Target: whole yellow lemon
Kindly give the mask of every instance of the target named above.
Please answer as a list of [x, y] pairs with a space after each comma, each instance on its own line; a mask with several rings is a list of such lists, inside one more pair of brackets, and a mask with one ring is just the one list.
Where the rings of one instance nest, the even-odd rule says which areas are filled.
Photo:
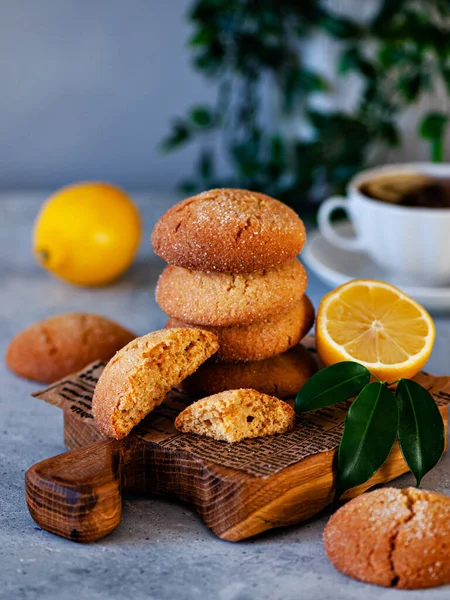
[[33, 245], [34, 253], [38, 261], [43, 267], [62, 279], [77, 285], [90, 286], [104, 285], [119, 277], [132, 263], [140, 242], [141, 234], [141, 219], [137, 208], [127, 194], [118, 187], [102, 182], [81, 182], [60, 189], [44, 203], [35, 221]]

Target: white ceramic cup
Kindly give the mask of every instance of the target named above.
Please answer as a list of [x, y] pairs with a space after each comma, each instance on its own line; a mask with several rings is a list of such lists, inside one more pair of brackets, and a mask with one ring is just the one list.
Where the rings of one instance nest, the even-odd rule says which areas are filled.
[[[349, 251], [366, 252], [374, 262], [387, 271], [398, 275], [399, 283], [404, 282], [427, 286], [436, 285], [445, 285], [450, 283], [450, 209], [438, 208], [407, 207], [372, 199], [362, 193], [360, 187], [366, 182], [381, 176], [404, 172], [418, 173], [441, 177], [450, 177], [450, 164], [412, 163], [385, 166], [364, 171], [351, 180], [347, 189], [347, 197], [334, 196], [328, 199], [321, 205], [318, 216], [318, 223], [321, 234], [334, 246]], [[336, 209], [345, 209], [355, 230], [355, 237], [347, 238], [339, 234], [329, 218]]]

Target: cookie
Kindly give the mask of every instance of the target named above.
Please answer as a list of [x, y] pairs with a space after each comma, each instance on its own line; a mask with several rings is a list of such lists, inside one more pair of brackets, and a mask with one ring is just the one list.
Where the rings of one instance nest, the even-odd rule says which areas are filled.
[[152, 242], [155, 253], [170, 264], [185, 268], [206, 272], [218, 271], [222, 272], [245, 273], [271, 268], [297, 256], [303, 248], [306, 238], [304, 223], [293, 210], [279, 201], [260, 193], [238, 189], [213, 189], [184, 200], [171, 208], [159, 219], [153, 231]]
[[44, 383], [51, 383], [81, 369], [88, 364], [97, 360], [107, 361], [121, 348], [137, 336], [115, 322], [100, 315], [83, 313], [68, 313], [54, 316], [34, 324], [17, 334], [10, 343], [7, 350], [5, 360], [9, 369], [19, 376]]
[[[259, 361], [284, 352], [297, 344], [309, 332], [314, 322], [314, 308], [308, 297], [304, 295], [301, 300], [287, 310], [273, 315], [262, 321], [253, 322], [248, 325], [239, 325], [227, 327], [221, 327], [201, 326], [205, 329], [211, 331], [217, 335], [219, 342], [219, 350], [214, 356], [215, 361], [221, 363]], [[185, 323], [176, 319], [169, 319], [165, 328], [178, 327], [196, 327], [195, 325]]]
[[379, 585], [407, 589], [425, 588], [450, 583], [450, 550], [448, 542], [450, 538], [450, 498], [439, 493], [413, 488], [402, 489], [382, 488], [355, 498], [341, 508], [331, 517], [324, 531], [325, 552], [335, 567], [346, 575], [362, 581]]
[[245, 439], [272, 435], [289, 431], [294, 427], [295, 415], [292, 407], [278, 399], [251, 389], [237, 389], [224, 392], [205, 398], [194, 403], [182, 411], [175, 420], [175, 426], [179, 431], [202, 435], [231, 443]]
[[119, 439], [127, 435], [146, 415], [163, 402], [168, 392], [194, 371], [218, 349], [217, 338], [213, 333], [196, 329], [170, 329], [153, 332], [135, 339], [117, 353], [106, 366], [95, 388], [92, 405], [95, 422], [99, 430], [107, 436]]
[[248, 324], [254, 321], [261, 321], [280, 311], [286, 310], [301, 300], [307, 285], [307, 276], [303, 265], [295, 258], [271, 269], [238, 275], [223, 273], [203, 273], [199, 271], [192, 271], [171, 265], [165, 268], [159, 279], [156, 291], [156, 300], [163, 311], [171, 317], [190, 324], [216, 326], [227, 326]]
[[284, 353], [261, 361], [242, 363], [216, 364], [210, 360], [205, 363], [192, 375], [182, 382], [180, 388], [194, 398], [217, 393], [231, 389], [248, 388], [283, 399], [294, 398], [303, 385], [317, 370], [317, 364], [310, 352], [301, 345], [298, 345]]

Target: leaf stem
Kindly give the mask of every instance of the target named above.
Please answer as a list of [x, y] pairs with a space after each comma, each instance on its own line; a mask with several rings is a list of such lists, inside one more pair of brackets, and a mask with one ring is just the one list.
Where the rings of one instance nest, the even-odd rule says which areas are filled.
[[378, 382], [382, 384], [385, 384], [386, 382], [381, 380], [381, 379], [372, 372], [370, 372], [372, 377]]
[[400, 382], [400, 379], [394, 380], [396, 381], [389, 382], [381, 380], [379, 377], [372, 372], [370, 372], [371, 376], [378, 382], [384, 385], [389, 388], [390, 387]]

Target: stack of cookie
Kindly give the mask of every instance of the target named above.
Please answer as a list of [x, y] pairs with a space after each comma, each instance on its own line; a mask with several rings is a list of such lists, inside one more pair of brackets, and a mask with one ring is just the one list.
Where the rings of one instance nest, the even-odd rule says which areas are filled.
[[294, 211], [279, 201], [259, 193], [236, 189], [214, 189], [187, 199], [174, 206], [161, 217], [153, 231], [152, 242], [155, 253], [169, 263], [159, 279], [156, 294], [157, 303], [169, 317], [167, 327], [193, 327], [213, 331], [219, 338], [219, 351], [183, 384], [185, 390], [192, 395], [203, 396], [237, 388], [251, 388], [281, 398], [291, 398], [315, 371], [315, 364], [309, 353], [299, 343], [314, 323], [314, 308], [306, 295], [307, 277], [304, 267], [296, 257], [303, 248], [306, 238], [304, 224]]

